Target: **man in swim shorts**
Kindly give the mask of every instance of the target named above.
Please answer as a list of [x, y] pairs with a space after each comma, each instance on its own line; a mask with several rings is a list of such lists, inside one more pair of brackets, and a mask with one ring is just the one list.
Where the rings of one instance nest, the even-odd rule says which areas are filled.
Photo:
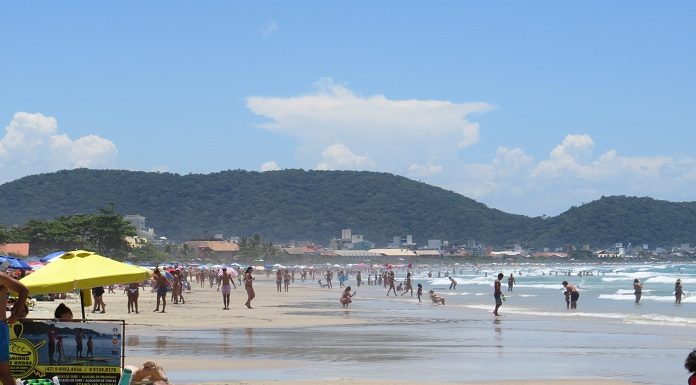
[[494, 283], [494, 297], [496, 305], [495, 306], [494, 312], [493, 312], [495, 316], [499, 316], [498, 311], [499, 307], [502, 305], [502, 301], [501, 280], [503, 279], [504, 275], [503, 273], [499, 273], [495, 282]]
[[221, 290], [223, 298], [223, 306], [224, 304], [223, 310], [229, 310], [230, 297], [231, 291], [231, 285], [235, 286], [236, 290], [236, 285], [233, 280], [231, 275], [227, 272], [227, 268], [223, 266], [222, 273], [220, 282], [221, 284]]
[[566, 290], [566, 292], [570, 294], [570, 309], [576, 309], [577, 307], [577, 301], [579, 298], [579, 293], [577, 289], [574, 285], [570, 284], [566, 281], [563, 281], [562, 284]]
[[161, 312], [164, 313], [166, 305], [166, 295], [168, 290], [169, 284], [166, 277], [160, 272], [159, 268], [155, 268], [153, 275], [156, 283], [157, 301], [155, 312], [159, 311], [160, 299], [162, 302], [162, 308]]

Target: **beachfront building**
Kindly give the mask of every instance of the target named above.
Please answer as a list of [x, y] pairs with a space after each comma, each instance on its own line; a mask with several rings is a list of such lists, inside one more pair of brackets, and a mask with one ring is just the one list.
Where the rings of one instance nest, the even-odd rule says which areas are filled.
[[9, 255], [19, 257], [27, 257], [29, 254], [30, 243], [7, 243], [5, 244], [0, 244], [0, 254], [5, 255]]
[[225, 240], [204, 240], [200, 241], [196, 240], [191, 240], [183, 243], [189, 248], [194, 251], [196, 256], [202, 260], [213, 259], [221, 260], [226, 259], [232, 259], [239, 253], [240, 248], [238, 243]]
[[393, 241], [386, 246], [389, 248], [400, 248], [404, 247], [409, 248], [417, 246], [415, 245], [417, 244], [413, 242], [413, 236], [411, 235], [408, 235], [404, 236], [395, 236], [393, 237]]
[[413, 258], [418, 256], [415, 251], [410, 249], [404, 248], [398, 248], [400, 249], [392, 248], [385, 248], [381, 249], [372, 249], [368, 251], [375, 254], [382, 256], [388, 257]]
[[320, 251], [313, 245], [309, 245], [301, 246], [281, 247], [281, 251], [282, 251], [284, 255], [289, 256], [301, 257], [311, 255], [319, 255]]
[[132, 215], [125, 215], [124, 220], [128, 221], [136, 230], [136, 235], [133, 239], [133, 244], [139, 243], [139, 240], [146, 240], [147, 242], [151, 242], [155, 240], [155, 232], [153, 228], [146, 228], [146, 217], [138, 214]]

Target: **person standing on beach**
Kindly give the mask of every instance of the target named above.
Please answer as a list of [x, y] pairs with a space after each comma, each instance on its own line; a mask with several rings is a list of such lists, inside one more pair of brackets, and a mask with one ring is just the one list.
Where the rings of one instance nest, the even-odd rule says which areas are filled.
[[156, 309], [153, 311], [158, 313], [160, 305], [160, 299], [162, 303], [162, 308], [161, 312], [164, 313], [166, 305], [166, 296], [169, 284], [166, 277], [160, 273], [159, 268], [155, 268], [153, 275], [156, 285], [155, 287], [157, 295]]
[[637, 278], [636, 278], [633, 283], [635, 299], [635, 303], [638, 304], [640, 301], [642, 295], [642, 291], [643, 285], [641, 281]]
[[101, 313], [105, 313], [105, 304], [103, 300], [103, 295], [105, 292], [104, 288], [101, 286], [99, 286], [92, 289], [92, 293], [94, 298], [94, 306], [92, 310], [92, 314], [98, 311]]
[[417, 286], [417, 296], [419, 303], [423, 301], [421, 301], [422, 291], [422, 284], [418, 283]]
[[513, 291], [513, 287], [516, 282], [515, 283], [515, 279], [512, 273], [510, 273], [510, 275], [508, 278], [508, 291]]
[[571, 284], [570, 285], [567, 281], [563, 281], [562, 284], [566, 290], [567, 294], [568, 292], [570, 296], [570, 309], [576, 309], [577, 307], [577, 301], [579, 298], [579, 292], [575, 286]]
[[391, 271], [387, 273], [387, 277], [386, 280], [389, 287], [387, 292], [387, 296], [389, 296], [390, 291], [394, 291], [395, 297], [397, 294], [395, 284], [395, 280], [394, 273], [395, 272]]
[[279, 268], [276, 272], [276, 281], [277, 293], [282, 293], [282, 285], [283, 273], [281, 269]]
[[285, 269], [283, 274], [283, 278], [284, 290], [287, 294], [289, 286], [289, 285], [291, 281], [291, 275], [288, 269]]
[[457, 282], [454, 278], [450, 276], [449, 279], [451, 283], [450, 282], [449, 290], [456, 290]]
[[255, 298], [255, 293], [252, 285], [254, 278], [252, 274], [253, 267], [249, 266], [245, 271], [244, 276], [244, 282], [245, 288], [247, 292], [248, 298], [245, 304], [246, 308], [252, 309], [251, 304], [250, 306], [251, 301]]
[[681, 281], [681, 279], [677, 279], [675, 283], [675, 303], [680, 305], [683, 294], [683, 289]]
[[498, 310], [502, 304], [502, 300], [501, 281], [504, 277], [504, 273], [499, 273], [497, 277], [497, 279], [494, 283], [494, 291], [495, 307], [493, 313], [495, 316], [499, 316]]
[[400, 295], [402, 296], [408, 292], [410, 289], [411, 298], [413, 295], [412, 280], [411, 276], [411, 272], [407, 272], [405, 287], [403, 293]]
[[362, 278], [361, 277], [361, 273], [359, 270], [356, 274], [356, 282], [358, 287], [362, 286], [361, 285]]
[[223, 310], [229, 310], [230, 297], [231, 291], [231, 286], [235, 286], [236, 290], [236, 285], [231, 275], [227, 272], [227, 268], [223, 266], [222, 271], [221, 279], [220, 281], [222, 290], [223, 302], [223, 306], [224, 304]]
[[126, 289], [127, 291], [128, 305], [128, 311], [129, 315], [133, 310], [137, 315], [138, 310], [139, 286], [138, 282], [134, 283], [129, 283]]

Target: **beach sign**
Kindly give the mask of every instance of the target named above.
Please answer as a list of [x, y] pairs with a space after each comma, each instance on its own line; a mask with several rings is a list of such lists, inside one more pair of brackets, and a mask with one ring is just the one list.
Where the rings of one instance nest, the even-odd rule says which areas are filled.
[[13, 324], [10, 328], [10, 367], [12, 376], [23, 380], [52, 378], [57, 375], [62, 385], [118, 385], [121, 369], [123, 365], [123, 342], [122, 338], [125, 326], [125, 321], [97, 321], [79, 322], [31, 319]]

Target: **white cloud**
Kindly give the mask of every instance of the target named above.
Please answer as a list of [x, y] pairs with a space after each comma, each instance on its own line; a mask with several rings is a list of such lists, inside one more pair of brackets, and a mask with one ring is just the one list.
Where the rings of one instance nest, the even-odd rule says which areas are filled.
[[627, 173], [644, 177], [660, 177], [661, 170], [672, 162], [671, 158], [662, 156], [648, 157], [625, 157], [619, 156], [616, 150], [609, 150], [595, 160], [591, 160], [594, 143], [590, 135], [568, 135], [561, 144], [557, 146], [551, 151], [549, 159], [539, 162], [532, 175], [536, 178], [554, 178], [571, 176], [588, 180], [597, 180], [622, 175]]
[[266, 25], [265, 24], [261, 31], [261, 35], [265, 37], [268, 37], [275, 33], [279, 28], [279, 27], [278, 23], [274, 20], [269, 20]]
[[336, 143], [329, 146], [324, 149], [321, 154], [321, 161], [315, 168], [319, 170], [359, 170], [370, 169], [374, 167], [374, 163], [366, 156], [358, 155], [354, 153], [347, 147], [340, 143]]
[[115, 144], [108, 140], [95, 135], [89, 135], [73, 140], [66, 134], [59, 133], [57, 121], [54, 117], [45, 116], [39, 113], [33, 113], [17, 112], [11, 122], [5, 128], [5, 133], [0, 139], [0, 158], [1, 182], [12, 180], [30, 174], [82, 167], [98, 168], [107, 166], [115, 159], [117, 152]]
[[260, 167], [260, 171], [262, 172], [271, 171], [277, 171], [281, 169], [275, 161], [268, 161], [263, 163]]
[[410, 175], [421, 177], [425, 177], [439, 174], [443, 171], [443, 166], [439, 164], [434, 164], [431, 163], [427, 164], [412, 164], [408, 167], [408, 171]]
[[260, 125], [265, 130], [291, 137], [299, 142], [301, 164], [316, 164], [316, 158], [323, 149], [335, 143], [340, 143], [357, 152], [366, 154], [380, 169], [406, 173], [410, 164], [422, 164], [435, 156], [455, 158], [458, 151], [479, 141], [479, 125], [469, 120], [472, 114], [488, 111], [494, 107], [490, 104], [478, 102], [470, 103], [455, 103], [450, 101], [411, 99], [395, 100], [379, 94], [367, 97], [356, 94], [345, 86], [334, 83], [332, 79], [327, 78], [315, 83], [316, 91], [308, 95], [284, 98], [278, 97], [251, 96], [247, 98], [247, 107], [255, 114], [266, 117], [271, 121]]
[[594, 140], [588, 135], [568, 135], [562, 142], [551, 150], [547, 159], [536, 161], [518, 148], [499, 147], [494, 158], [488, 163], [473, 163], [460, 165], [458, 170], [449, 170], [455, 177], [439, 183], [463, 194], [505, 211], [535, 215], [547, 214], [554, 215], [571, 207], [597, 199], [603, 195], [620, 195], [651, 196], [660, 199], [678, 199], [693, 200], [693, 194], [684, 193], [696, 177], [696, 159], [675, 159], [663, 156], [620, 156], [616, 150], [608, 150], [598, 156], [593, 156]]

